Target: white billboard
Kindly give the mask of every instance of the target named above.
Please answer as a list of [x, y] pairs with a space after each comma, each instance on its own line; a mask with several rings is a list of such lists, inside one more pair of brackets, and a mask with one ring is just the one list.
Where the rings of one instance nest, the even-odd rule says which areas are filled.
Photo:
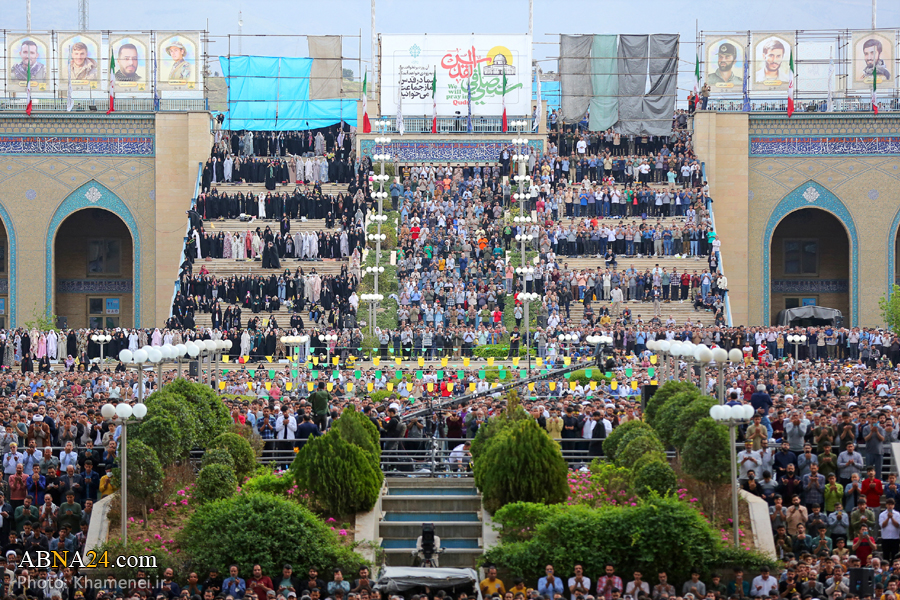
[[396, 115], [401, 95], [403, 115], [432, 115], [432, 82], [436, 75], [436, 98], [438, 116], [467, 115], [470, 87], [473, 115], [501, 115], [503, 111], [503, 79], [506, 74], [506, 109], [508, 115], [531, 115], [532, 87], [532, 48], [530, 35], [521, 35], [390, 34], [381, 36], [381, 114], [387, 116]]

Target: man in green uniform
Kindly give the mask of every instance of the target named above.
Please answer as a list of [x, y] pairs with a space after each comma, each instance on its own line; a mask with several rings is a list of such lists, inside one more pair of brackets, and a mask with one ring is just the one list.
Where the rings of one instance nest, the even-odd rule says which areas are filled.
[[312, 406], [313, 416], [313, 420], [320, 431], [324, 432], [326, 428], [329, 408], [331, 398], [330, 394], [326, 391], [326, 386], [324, 382], [318, 382], [318, 390], [310, 395], [309, 400]]
[[740, 76], [736, 76], [733, 70], [737, 54], [735, 46], [729, 42], [724, 42], [719, 46], [718, 53], [718, 66], [717, 70], [708, 74], [706, 82], [712, 86], [721, 87], [730, 87], [741, 84]]

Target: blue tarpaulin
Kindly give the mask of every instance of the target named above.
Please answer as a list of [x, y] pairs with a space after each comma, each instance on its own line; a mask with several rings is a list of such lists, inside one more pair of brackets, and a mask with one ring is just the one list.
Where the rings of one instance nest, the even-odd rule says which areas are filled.
[[357, 119], [357, 101], [353, 99], [310, 100], [310, 78], [313, 62], [313, 58], [293, 58], [250, 56], [218, 57], [228, 88], [228, 111], [222, 128], [229, 130], [284, 131], [315, 129], [336, 124], [343, 121], [355, 127]]

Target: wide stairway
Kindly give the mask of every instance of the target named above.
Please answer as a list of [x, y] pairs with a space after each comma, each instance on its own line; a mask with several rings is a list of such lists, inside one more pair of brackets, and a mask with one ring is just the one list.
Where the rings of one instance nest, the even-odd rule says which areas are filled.
[[[700, 275], [708, 266], [707, 257], [645, 256], [641, 257], [618, 255], [616, 270], [620, 273], [632, 268], [642, 273], [657, 267], [664, 268], [671, 274], [675, 269], [679, 274], [686, 273]], [[715, 313], [702, 310], [695, 311], [690, 300], [661, 303], [661, 320], [664, 321], [671, 316], [680, 325], [689, 319], [694, 324], [700, 322], [705, 325], [713, 325]], [[604, 271], [606, 267], [604, 258], [595, 256], [560, 256], [556, 259], [564, 270], [585, 270], [590, 269]], [[638, 226], [643, 223], [684, 226], [685, 217], [667, 217], [663, 218], [651, 217], [644, 221], [638, 216], [619, 219], [601, 219], [601, 225], [627, 225]], [[639, 315], [646, 322], [653, 318], [653, 303], [629, 301], [622, 305], [631, 308], [633, 323]], [[570, 322], [579, 323], [583, 314], [583, 302], [573, 302], [570, 306]], [[599, 318], [601, 308], [609, 305], [609, 301], [597, 300], [592, 302], [595, 318]], [[565, 226], [583, 221], [579, 219], [563, 218], [560, 222]], [[510, 255], [515, 255], [518, 247], [511, 248]], [[627, 296], [627, 284], [621, 287]]]
[[444, 550], [438, 559], [440, 567], [466, 567], [475, 568], [478, 557], [483, 553], [481, 496], [475, 487], [472, 478], [387, 478], [388, 490], [381, 500], [382, 514], [379, 524], [379, 534], [387, 566], [410, 566], [419, 564], [412, 554], [416, 547], [417, 538], [421, 535], [423, 523], [434, 523], [436, 536], [440, 538], [440, 545]]

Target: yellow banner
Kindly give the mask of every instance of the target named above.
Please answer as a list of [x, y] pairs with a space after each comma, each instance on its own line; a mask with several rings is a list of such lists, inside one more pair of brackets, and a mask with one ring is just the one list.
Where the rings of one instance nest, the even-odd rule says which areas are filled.
[[379, 356], [375, 356], [372, 360], [374, 366], [379, 366], [380, 364], [380, 358]]

